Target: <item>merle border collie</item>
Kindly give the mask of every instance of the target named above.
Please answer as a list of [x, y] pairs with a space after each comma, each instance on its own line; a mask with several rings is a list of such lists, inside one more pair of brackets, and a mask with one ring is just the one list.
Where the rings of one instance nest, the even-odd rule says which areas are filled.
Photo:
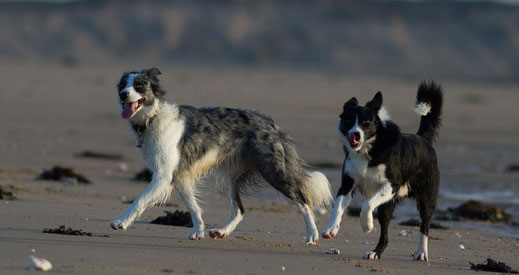
[[436, 154], [433, 147], [441, 121], [441, 116], [443, 101], [443, 92], [441, 87], [433, 82], [423, 82], [419, 84], [415, 110], [421, 118], [418, 134], [403, 134], [395, 123], [391, 121], [386, 109], [382, 107], [382, 95], [380, 91], [364, 106], [359, 106], [357, 98], [352, 98], [344, 104], [339, 126], [339, 136], [344, 144], [346, 156], [343, 166], [342, 180], [330, 221], [322, 235], [324, 239], [330, 239], [337, 235], [343, 214], [356, 191], [369, 198], [363, 203], [360, 216], [361, 226], [365, 233], [371, 232], [374, 228], [372, 211], [378, 207], [378, 218], [381, 229], [380, 239], [375, 249], [366, 253], [363, 258], [373, 260], [380, 258], [388, 243], [388, 227], [395, 207], [402, 198], [409, 197], [416, 200], [421, 220], [419, 245], [413, 260], [428, 261], [428, 234], [431, 217], [435, 208], [439, 186], [439, 173]]
[[191, 214], [194, 229], [187, 238], [194, 240], [204, 239], [204, 223], [201, 210], [196, 196], [200, 178], [212, 171], [218, 173], [220, 179], [219, 185], [230, 202], [230, 212], [228, 220], [222, 227], [209, 230], [210, 237], [215, 239], [228, 237], [243, 218], [244, 210], [240, 195], [260, 182], [267, 182], [293, 202], [303, 214], [306, 226], [306, 244], [316, 244], [320, 236], [314, 221], [313, 206], [324, 207], [333, 201], [328, 180], [321, 172], [306, 172], [304, 161], [299, 157], [294, 144], [289, 136], [280, 130], [271, 118], [255, 111], [217, 107], [213, 108], [197, 108], [193, 106], [170, 104], [165, 101], [165, 91], [160, 87], [158, 76], [162, 74], [156, 67], [147, 70], [127, 72], [122, 75], [118, 85], [117, 94], [122, 117], [128, 121], [137, 141], [137, 145], [148, 167], [153, 173], [152, 180], [144, 191], [122, 215], [109, 223], [113, 229], [125, 229], [130, 225], [148, 208], [154, 205], [164, 203], [174, 189], [179, 193]]

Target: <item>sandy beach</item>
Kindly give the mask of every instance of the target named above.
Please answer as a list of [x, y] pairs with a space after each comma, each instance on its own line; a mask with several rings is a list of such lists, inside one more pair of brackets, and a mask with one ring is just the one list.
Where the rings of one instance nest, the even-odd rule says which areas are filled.
[[[413, 262], [411, 255], [418, 243], [419, 228], [399, 226], [397, 220], [417, 214], [410, 211], [397, 212], [390, 228], [390, 241], [381, 261], [362, 260], [362, 255], [376, 246], [378, 231], [366, 235], [362, 232], [358, 218], [345, 216], [340, 233], [334, 240], [320, 240], [317, 246], [304, 246], [304, 222], [297, 210], [269, 187], [261, 188], [261, 193], [244, 200], [245, 218], [229, 238], [221, 240], [187, 241], [190, 228], [149, 224], [152, 219], [164, 215], [163, 210], [187, 209], [175, 193], [169, 201], [173, 206], [152, 208], [144, 213], [140, 220], [125, 231], [112, 231], [107, 222], [129, 207], [121, 201], [137, 197], [147, 184], [132, 179], [144, 166], [126, 125], [117, 112], [115, 85], [123, 70], [136, 69], [136, 65], [114, 65], [101, 68], [88, 66], [69, 67], [56, 64], [8, 63], [0, 67], [1, 92], [0, 185], [19, 199], [12, 201], [0, 200], [0, 274], [24, 274], [24, 262], [30, 254], [48, 259], [54, 266], [52, 273], [96, 274], [121, 273], [189, 273], [196, 274], [235, 273], [262, 274], [283, 273], [298, 274], [333, 273], [452, 274], [471, 273], [469, 262], [482, 263], [489, 257], [506, 263], [518, 270], [519, 246], [518, 229], [508, 225], [486, 227], [477, 223], [448, 223], [449, 230], [432, 229], [429, 250], [430, 263]], [[340, 185], [340, 167], [343, 155], [335, 130], [343, 102], [355, 95], [364, 104], [380, 89], [383, 93], [387, 110], [404, 131], [413, 132], [418, 128], [418, 119], [412, 110], [418, 79], [372, 78], [308, 71], [273, 71], [233, 68], [163, 66], [161, 80], [169, 102], [202, 106], [224, 106], [256, 109], [273, 117], [281, 127], [293, 137], [304, 159], [327, 175], [335, 192]], [[519, 128], [510, 126], [511, 119], [519, 116], [517, 84], [441, 82], [446, 90], [445, 118], [438, 145], [439, 163], [442, 174], [440, 208], [463, 201], [446, 195], [462, 190], [470, 197], [497, 190], [517, 192], [517, 173], [505, 172], [508, 165], [517, 164]], [[227, 200], [215, 191], [213, 180], [208, 179], [202, 198], [206, 228], [210, 229], [225, 222], [228, 212]], [[94, 182], [88, 185], [36, 180], [41, 172], [56, 165], [71, 167]], [[94, 233], [95, 237], [43, 234], [43, 228], [55, 228], [61, 225]], [[106, 160], [77, 157], [86, 150], [122, 155], [123, 160]], [[509, 202], [497, 197], [511, 213], [517, 213], [516, 192]], [[330, 215], [318, 215], [318, 229], [323, 230]], [[342, 252], [338, 255], [329, 255], [324, 252], [333, 246]], [[397, 236], [402, 229], [411, 229], [411, 237]], [[462, 243], [464, 250], [457, 248]]]

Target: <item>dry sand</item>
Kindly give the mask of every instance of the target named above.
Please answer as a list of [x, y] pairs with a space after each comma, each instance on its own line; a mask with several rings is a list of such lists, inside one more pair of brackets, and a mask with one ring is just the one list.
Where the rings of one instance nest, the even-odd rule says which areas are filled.
[[[0, 274], [26, 273], [23, 266], [29, 254], [49, 259], [55, 267], [52, 272], [85, 274], [100, 273], [151, 273], [156, 272], [187, 273], [282, 273], [307, 273], [340, 272], [368, 273], [374, 271], [398, 274], [447, 274], [470, 273], [468, 261], [483, 263], [487, 257], [506, 262], [519, 270], [519, 240], [494, 236], [475, 229], [431, 230], [429, 263], [410, 261], [418, 242], [418, 228], [412, 228], [412, 237], [398, 237], [398, 231], [409, 228], [393, 224], [390, 229], [390, 244], [380, 261], [368, 261], [360, 259], [365, 252], [374, 248], [378, 239], [378, 231], [366, 235], [362, 233], [358, 218], [345, 217], [337, 239], [321, 240], [317, 246], [304, 246], [304, 221], [293, 206], [277, 197], [271, 189], [265, 188], [263, 195], [244, 200], [246, 211], [244, 220], [229, 238], [221, 240], [186, 241], [190, 228], [153, 225], [148, 221], [178, 207], [153, 208], [145, 212], [141, 219], [124, 232], [111, 230], [107, 221], [118, 216], [129, 204], [122, 204], [122, 196], [133, 198], [144, 189], [145, 184], [130, 180], [144, 165], [126, 126], [116, 111], [115, 84], [122, 71], [133, 67], [117, 66], [101, 68], [66, 68], [54, 65], [4, 64], [0, 68], [1, 123], [0, 140], [0, 185], [6, 187], [11, 185], [18, 201], [0, 201]], [[405, 131], [416, 131], [419, 119], [411, 112], [418, 80], [374, 79], [323, 73], [224, 69], [163, 67], [163, 86], [168, 92], [168, 101], [203, 106], [230, 106], [256, 109], [272, 116], [296, 141], [304, 158], [312, 164], [341, 164], [342, 152], [336, 137], [336, 125], [343, 102], [355, 95], [364, 103], [378, 90], [384, 91], [386, 105], [394, 119]], [[443, 175], [442, 185], [468, 185], [474, 179], [484, 178], [502, 185], [517, 179], [517, 175], [503, 174], [498, 164], [517, 160], [519, 127], [510, 127], [510, 118], [518, 118], [519, 86], [510, 84], [477, 84], [443, 83], [447, 91], [445, 119], [438, 148]], [[228, 211], [227, 201], [214, 191], [214, 185], [209, 183], [202, 198], [207, 228], [212, 228], [225, 222]], [[70, 166], [94, 181], [92, 185], [73, 185], [68, 183], [34, 180], [40, 172], [55, 165]], [[62, 224], [106, 237], [65, 236], [42, 233], [43, 228], [58, 228]], [[123, 154], [125, 161], [89, 159], [74, 157], [84, 150]], [[340, 168], [323, 169], [336, 191], [340, 181]], [[318, 229], [323, 230], [330, 215], [319, 216]], [[331, 247], [340, 249], [341, 255], [328, 255], [324, 252]], [[178, 196], [173, 195], [170, 201], [185, 209]], [[119, 171], [121, 161], [130, 166], [128, 171]], [[470, 173], [467, 167], [478, 167], [478, 173]], [[463, 244], [466, 250], [456, 249], [457, 244]]]

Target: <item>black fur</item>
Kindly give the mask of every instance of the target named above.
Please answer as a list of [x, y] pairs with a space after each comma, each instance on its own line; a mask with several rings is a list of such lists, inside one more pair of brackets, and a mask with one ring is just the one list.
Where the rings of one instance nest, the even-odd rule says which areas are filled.
[[[418, 88], [417, 103], [427, 102], [432, 106], [431, 111], [428, 115], [422, 116], [418, 134], [403, 134], [395, 123], [388, 121], [382, 122], [378, 116], [378, 112], [382, 105], [382, 95], [379, 91], [375, 96], [365, 107], [359, 106], [356, 98], [350, 99], [344, 106], [339, 129], [345, 138], [357, 119], [365, 135], [365, 140], [373, 138], [373, 142], [369, 144], [367, 151], [368, 167], [376, 167], [383, 163], [386, 167], [385, 175], [391, 184], [393, 191], [394, 199], [378, 207], [378, 218], [381, 228], [381, 233], [379, 241], [374, 251], [379, 259], [388, 244], [388, 228], [393, 211], [396, 205], [402, 198], [397, 196], [398, 190], [407, 183], [409, 184], [409, 192], [407, 196], [416, 200], [422, 223], [419, 231], [428, 236], [430, 222], [437, 200], [439, 185], [439, 173], [436, 154], [432, 145], [437, 135], [437, 130], [441, 123], [441, 112], [443, 101], [443, 92], [441, 87], [432, 82], [422, 82]], [[356, 190], [362, 190], [351, 175], [343, 172], [342, 179], [342, 185], [337, 196], [345, 195]], [[349, 144], [345, 144], [346, 152], [345, 166], [349, 160], [348, 154], [361, 154], [350, 149]]]

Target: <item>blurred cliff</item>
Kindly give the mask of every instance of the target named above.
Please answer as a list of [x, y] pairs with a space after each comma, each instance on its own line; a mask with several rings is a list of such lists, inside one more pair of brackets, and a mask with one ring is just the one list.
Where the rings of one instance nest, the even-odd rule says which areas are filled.
[[313, 0], [260, 1], [202, 0], [168, 1], [80, 1], [61, 4], [43, 3], [0, 3], [0, 61], [19, 62], [60, 62], [68, 66], [114, 63], [142, 62], [146, 64], [205, 64], [239, 66], [256, 66], [335, 71], [357, 75], [380, 75], [410, 77], [438, 77], [453, 79], [497, 81], [519, 81], [519, 7], [487, 2], [430, 1], [426, 2]]

